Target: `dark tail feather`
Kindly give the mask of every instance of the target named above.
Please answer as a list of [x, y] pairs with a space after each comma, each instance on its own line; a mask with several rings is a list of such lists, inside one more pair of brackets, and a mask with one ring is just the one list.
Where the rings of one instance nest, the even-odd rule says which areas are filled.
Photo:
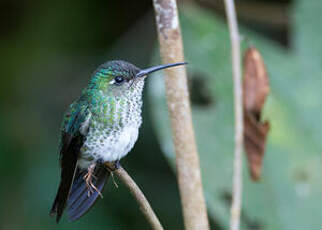
[[[83, 178], [87, 172], [87, 170], [81, 171], [77, 170], [70, 194], [67, 203], [67, 211], [69, 221], [74, 221], [82, 216], [92, 207], [94, 203], [97, 199], [99, 195], [97, 191], [93, 189], [93, 193], [88, 196], [88, 189], [85, 182]], [[94, 174], [92, 178], [92, 182], [99, 191], [102, 192], [104, 185], [110, 174], [110, 173], [105, 167], [101, 166], [96, 166]]]
[[52, 207], [50, 211], [50, 216], [54, 216], [56, 213], [56, 222], [58, 223], [63, 213], [68, 197], [69, 192], [71, 188], [72, 182], [73, 184], [73, 179], [75, 175], [76, 162], [73, 162], [73, 166], [68, 169], [64, 169], [63, 167], [60, 185]]

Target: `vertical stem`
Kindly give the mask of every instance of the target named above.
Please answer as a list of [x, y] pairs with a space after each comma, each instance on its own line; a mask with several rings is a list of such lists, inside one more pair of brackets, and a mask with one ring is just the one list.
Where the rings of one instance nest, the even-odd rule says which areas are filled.
[[[208, 230], [209, 226], [206, 207], [203, 192], [199, 162], [199, 157], [197, 151], [192, 122], [191, 112], [185, 67], [181, 67], [168, 69], [164, 70], [166, 74], [165, 78], [167, 99], [176, 154], [177, 175], [182, 206], [184, 218], [184, 222], [186, 230]], [[184, 60], [182, 39], [179, 22], [176, 1], [174, 0], [153, 0], [160, 46], [160, 51], [163, 63], [168, 63], [179, 62]]]
[[233, 0], [225, 0], [225, 6], [226, 12], [229, 28], [231, 41], [232, 53], [232, 63], [234, 84], [235, 118], [235, 145], [234, 162], [233, 185], [233, 191], [231, 211], [230, 228], [232, 230], [238, 230], [240, 225], [241, 200], [242, 198], [242, 159], [243, 137], [243, 118], [242, 95], [241, 70], [240, 45], [240, 39], [239, 35], [235, 8]]

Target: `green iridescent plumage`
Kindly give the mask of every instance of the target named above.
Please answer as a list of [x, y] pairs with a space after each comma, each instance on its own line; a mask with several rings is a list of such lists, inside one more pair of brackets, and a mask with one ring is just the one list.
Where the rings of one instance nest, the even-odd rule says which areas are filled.
[[138, 137], [138, 131], [142, 121], [141, 115], [142, 99], [142, 94], [145, 76], [150, 73], [158, 70], [174, 66], [185, 64], [181, 63], [153, 67], [142, 70], [129, 63], [122, 61], [111, 61], [102, 65], [94, 72], [88, 85], [82, 92], [81, 96], [73, 103], [69, 107], [64, 116], [61, 128], [60, 153], [60, 161], [62, 170], [61, 175], [61, 182], [53, 205], [51, 211], [51, 215], [56, 215], [57, 223], [67, 205], [68, 218], [73, 221], [80, 217], [92, 206], [94, 202], [101, 193], [106, 180], [109, 176], [110, 172], [103, 166], [103, 162], [117, 162], [131, 150]]

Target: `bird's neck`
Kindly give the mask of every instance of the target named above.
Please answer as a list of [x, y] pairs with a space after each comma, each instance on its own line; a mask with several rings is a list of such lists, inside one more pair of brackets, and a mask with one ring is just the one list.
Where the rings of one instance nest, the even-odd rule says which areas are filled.
[[142, 98], [142, 93], [144, 85], [144, 81], [138, 81], [132, 85], [129, 89], [122, 91], [116, 91], [116, 92], [104, 90], [95, 89], [95, 91], [88, 89], [86, 93], [91, 110], [94, 116], [100, 119], [106, 120], [110, 120], [109, 124], [113, 124], [122, 123], [122, 124], [131, 123], [136, 117], [141, 116]]

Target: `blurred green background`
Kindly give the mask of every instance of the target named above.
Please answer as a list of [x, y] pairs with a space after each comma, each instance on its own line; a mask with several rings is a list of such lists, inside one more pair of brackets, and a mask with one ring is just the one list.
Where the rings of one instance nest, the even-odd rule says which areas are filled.
[[[156, 31], [151, 1], [118, 1], [88, 0], [78, 1], [2, 0], [0, 4], [0, 60], [1, 73], [0, 96], [0, 229], [150, 229], [132, 197], [120, 182], [117, 189], [110, 180], [104, 191], [104, 196], [87, 215], [75, 223], [69, 223], [65, 217], [58, 226], [48, 215], [59, 183], [58, 146], [59, 127], [64, 109], [77, 97], [88, 82], [90, 75], [99, 64], [112, 59], [123, 59], [142, 67], [159, 63]], [[263, 167], [262, 182], [255, 184], [251, 182], [248, 175], [246, 161], [244, 165], [244, 186], [241, 229], [317, 229], [322, 226], [322, 181], [320, 176], [322, 169], [322, 95], [321, 91], [322, 35], [322, 2], [314, 0], [261, 0], [236, 0], [241, 29], [243, 50], [250, 44], [254, 45], [261, 51], [270, 75], [271, 91], [264, 113], [265, 118], [270, 119], [272, 125]], [[180, 5], [180, 15], [188, 71], [194, 123], [202, 168], [204, 188], [212, 229], [228, 229], [232, 178], [233, 136], [233, 112], [230, 43], [225, 21], [222, 0], [181, 0]], [[144, 120], [139, 139], [133, 150], [121, 163], [141, 187], [166, 229], [183, 229], [180, 201], [174, 170], [174, 157], [165, 102], [162, 76], [155, 76], [148, 80], [143, 111]]]

